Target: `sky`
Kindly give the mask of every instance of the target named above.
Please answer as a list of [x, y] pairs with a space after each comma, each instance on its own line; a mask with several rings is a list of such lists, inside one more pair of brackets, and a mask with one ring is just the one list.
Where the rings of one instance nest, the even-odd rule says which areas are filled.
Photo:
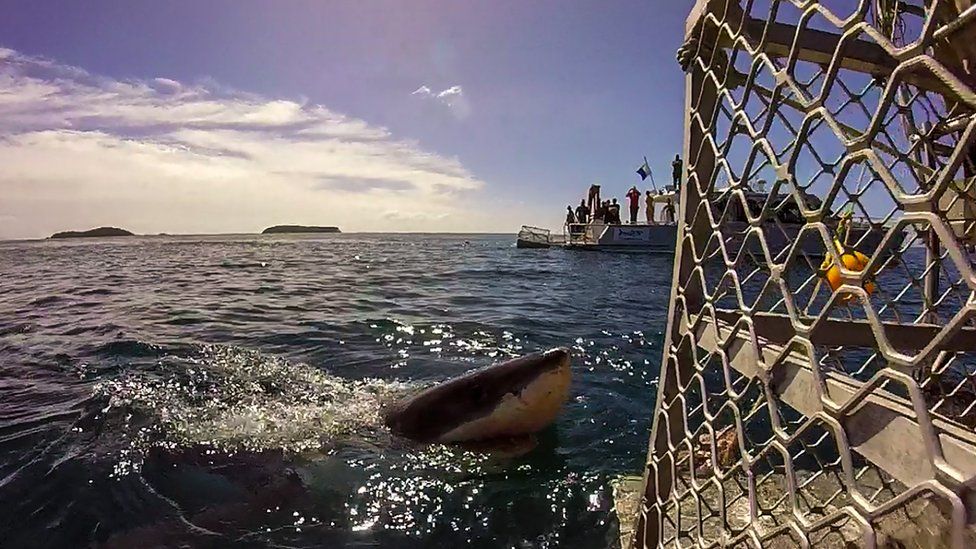
[[404, 0], [320, 1], [222, 0], [114, 1], [0, 0], [0, 238], [38, 238], [62, 230], [112, 225], [144, 234], [254, 232], [277, 223], [336, 225], [348, 231], [516, 232], [521, 224], [561, 227], [566, 204], [578, 203], [591, 183], [602, 183], [605, 196], [620, 196], [640, 181], [635, 172], [646, 155], [660, 184], [682, 142], [683, 76], [674, 59], [689, 6], [672, 0], [614, 1]]

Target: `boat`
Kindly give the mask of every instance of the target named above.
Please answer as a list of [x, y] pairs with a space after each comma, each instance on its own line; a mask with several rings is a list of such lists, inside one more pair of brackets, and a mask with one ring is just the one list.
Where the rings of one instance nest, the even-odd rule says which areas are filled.
[[[587, 223], [572, 223], [564, 225], [562, 234], [554, 233], [548, 229], [523, 225], [517, 236], [516, 247], [521, 248], [541, 248], [560, 247], [585, 250], [620, 250], [674, 253], [677, 224], [673, 222], [621, 224], [608, 224], [600, 220]], [[673, 205], [677, 194], [670, 186], [667, 191], [654, 195], [654, 201], [662, 205], [670, 200]], [[598, 191], [594, 201], [600, 202]]]
[[582, 224], [571, 224], [566, 226], [564, 247], [572, 249], [595, 250], [624, 250], [674, 253], [677, 225], [673, 223], [651, 224], [605, 224], [601, 222]]
[[[762, 232], [771, 257], [775, 261], [782, 260], [797, 241], [799, 252], [812, 258], [825, 256], [829, 251], [820, 234], [809, 230], [801, 234], [806, 221], [793, 195], [751, 190], [736, 190], [728, 188], [715, 191], [713, 214], [720, 217], [720, 230], [727, 251], [733, 258], [744, 251], [758, 260], [763, 258], [764, 250], [749, 218], [760, 214], [768, 202], [776, 217], [762, 220], [758, 225]], [[566, 224], [561, 235], [544, 228], [523, 226], [518, 235], [517, 248], [540, 248], [561, 247], [580, 250], [623, 251], [642, 251], [673, 254], [676, 244], [677, 224], [672, 222], [628, 224], [608, 224], [599, 221], [582, 224]], [[887, 224], [867, 219], [851, 220], [846, 242], [869, 254], [878, 248], [888, 228]], [[832, 232], [840, 221], [842, 214], [831, 212], [822, 219], [828, 230]], [[816, 209], [823, 205], [818, 197], [804, 193], [805, 208]], [[659, 195], [656, 201], [662, 201], [675, 196], [671, 193]], [[900, 237], [893, 245], [900, 244]]]
[[624, 249], [673, 253], [676, 234], [676, 224], [632, 224], [622, 225], [599, 223], [594, 223], [565, 225], [563, 234], [553, 234], [551, 230], [537, 227], [523, 225], [517, 236], [516, 248], [540, 248], [561, 247], [575, 249], [602, 250], [619, 250]]

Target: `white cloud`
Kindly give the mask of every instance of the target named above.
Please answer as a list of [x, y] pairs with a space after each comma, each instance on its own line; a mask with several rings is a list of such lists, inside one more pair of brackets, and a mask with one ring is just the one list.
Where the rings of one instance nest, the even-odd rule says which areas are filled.
[[436, 98], [446, 101], [450, 101], [456, 98], [463, 96], [463, 91], [462, 86], [456, 85], [448, 88], [436, 94]]
[[440, 212], [416, 211], [408, 211], [390, 210], [384, 213], [384, 217], [391, 220], [413, 222], [419, 221], [423, 222], [430, 221], [439, 221], [444, 220], [450, 217], [450, 213]]
[[[468, 201], [456, 199], [458, 194], [476, 191], [484, 185], [457, 160], [423, 150], [414, 142], [396, 138], [386, 129], [311, 103], [267, 98], [223, 90], [211, 84], [188, 84], [165, 78], [121, 81], [91, 74], [81, 69], [0, 48], [0, 190], [4, 198], [0, 237], [37, 237], [59, 230], [114, 224], [140, 232], [200, 232], [255, 231], [274, 223], [336, 224], [352, 230], [446, 230], [451, 221], [477, 219], [480, 214], [461, 210]], [[464, 93], [458, 85], [436, 93], [423, 86], [414, 93], [446, 104], [456, 115]], [[388, 216], [391, 205], [403, 215]]]
[[152, 86], [157, 92], [164, 93], [177, 93], [182, 90], [182, 85], [178, 82], [174, 80], [165, 78], [156, 78], [151, 81]]
[[463, 119], [470, 115], [471, 111], [470, 103], [464, 93], [462, 86], [458, 85], [451, 86], [438, 92], [434, 92], [430, 87], [423, 85], [410, 94], [423, 98], [435, 101], [445, 106], [459, 119]]

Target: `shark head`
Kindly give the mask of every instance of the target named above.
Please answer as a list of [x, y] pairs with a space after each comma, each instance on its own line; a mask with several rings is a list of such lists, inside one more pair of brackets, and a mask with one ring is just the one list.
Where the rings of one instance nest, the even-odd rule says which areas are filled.
[[553, 422], [568, 398], [571, 379], [570, 352], [564, 348], [557, 348], [541, 353], [533, 354], [477, 370], [447, 381], [400, 400], [383, 410], [385, 423], [395, 434], [423, 442], [461, 442], [520, 436], [538, 432]]

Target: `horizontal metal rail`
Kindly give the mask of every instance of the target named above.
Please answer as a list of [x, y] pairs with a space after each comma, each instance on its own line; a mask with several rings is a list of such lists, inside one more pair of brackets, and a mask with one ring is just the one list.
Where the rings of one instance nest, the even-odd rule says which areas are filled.
[[[724, 362], [747, 378], [767, 379], [772, 396], [808, 417], [815, 417], [828, 410], [839, 420], [851, 448], [907, 486], [938, 479], [930, 463], [930, 457], [921, 452], [905, 452], [905, 443], [912, 441], [922, 444], [924, 432], [932, 429], [918, 423], [913, 401], [876, 388], [881, 381], [891, 379], [905, 387], [910, 386], [911, 378], [900, 377], [896, 374], [879, 375], [868, 383], [861, 383], [831, 372], [822, 373], [822, 382], [818, 382], [809, 355], [790, 346], [775, 344], [756, 334], [762, 329], [752, 328], [734, 329], [730, 322], [705, 315], [694, 329], [696, 344], [708, 353], [722, 353]], [[955, 484], [976, 486], [976, 431], [936, 417], [933, 421], [940, 447], [935, 450], [947, 471], [951, 471]], [[967, 501], [969, 516], [976, 517], [976, 493], [969, 493]], [[789, 443], [789, 438], [784, 436], [782, 443]], [[863, 399], [853, 398], [864, 394]]]

